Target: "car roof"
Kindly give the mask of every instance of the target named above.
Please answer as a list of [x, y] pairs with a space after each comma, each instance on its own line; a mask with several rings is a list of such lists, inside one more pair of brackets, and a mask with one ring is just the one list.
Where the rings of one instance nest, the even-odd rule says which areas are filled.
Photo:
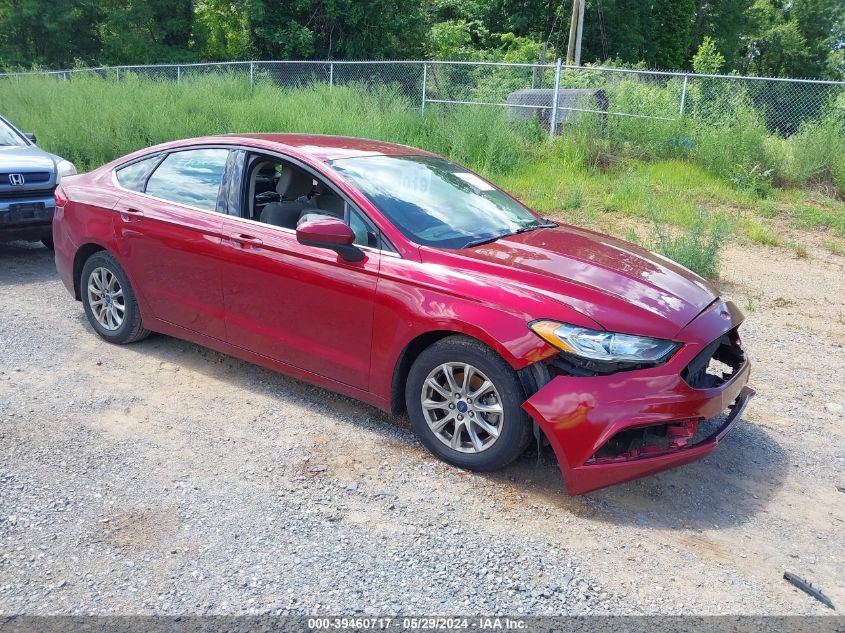
[[257, 140], [276, 145], [281, 149], [289, 149], [324, 162], [333, 160], [363, 156], [383, 155], [394, 156], [435, 156], [431, 152], [412, 147], [383, 141], [343, 136], [311, 134], [276, 133], [264, 134], [232, 134], [225, 137], [230, 141], [234, 139]]

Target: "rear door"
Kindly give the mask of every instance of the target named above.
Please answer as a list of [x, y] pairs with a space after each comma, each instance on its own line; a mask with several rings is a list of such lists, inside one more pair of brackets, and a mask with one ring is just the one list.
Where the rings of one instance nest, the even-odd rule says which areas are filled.
[[118, 185], [126, 191], [115, 207], [117, 214], [115, 226], [123, 260], [135, 287], [142, 295], [157, 319], [221, 340], [226, 338], [220, 271], [225, 201], [220, 194], [230, 150], [223, 148], [194, 148], [175, 151], [119, 168], [115, 174]]

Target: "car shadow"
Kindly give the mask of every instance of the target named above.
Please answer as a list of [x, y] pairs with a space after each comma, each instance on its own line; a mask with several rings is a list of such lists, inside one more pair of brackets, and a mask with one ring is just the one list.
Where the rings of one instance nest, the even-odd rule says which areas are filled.
[[36, 282], [48, 279], [58, 279], [53, 252], [49, 250], [39, 242], [32, 242], [16, 241], [14, 242], [0, 242], [0, 286], [6, 286]]
[[[785, 480], [789, 465], [786, 453], [766, 429], [741, 420], [710, 456], [701, 461], [652, 476], [575, 497], [566, 496], [555, 457], [548, 448], [538, 451], [534, 448], [501, 472], [470, 475], [484, 478], [503, 489], [529, 496], [538, 504], [612, 523], [683, 529], [713, 527], [717, 517], [720, 525], [744, 523], [770, 503]], [[232, 382], [240, 388], [313, 406], [340, 422], [366, 426], [388, 439], [402, 443], [421, 460], [427, 454], [410, 431], [407, 419], [389, 415], [361, 402], [261, 367], [181, 340], [154, 334], [145, 341], [125, 348]], [[8, 242], [0, 244], [0, 286], [58, 279], [52, 253], [37, 242]], [[94, 336], [81, 308], [77, 318], [84, 329]]]
[[[467, 474], [487, 480], [503, 490], [529, 497], [534, 504], [614, 524], [675, 529], [704, 528], [744, 523], [765, 508], [783, 484], [788, 470], [787, 454], [765, 429], [742, 420], [712, 453], [701, 461], [641, 479], [617, 485], [577, 497], [567, 497], [554, 454], [547, 447], [539, 451], [533, 445], [522, 457], [500, 472]], [[339, 423], [359, 425], [407, 448], [412, 459], [425, 459], [428, 454], [413, 436], [406, 418], [389, 415], [370, 405], [282, 374], [182, 340], [155, 334], [143, 342], [126, 347], [140, 354], [155, 356], [158, 360], [176, 364], [257, 394], [281, 398], [300, 405], [316, 408]], [[88, 324], [81, 312], [80, 323]], [[410, 457], [406, 452], [400, 458]]]
[[532, 450], [504, 471], [487, 475], [492, 480], [519, 487], [536, 498], [543, 499], [575, 514], [614, 524], [673, 529], [708, 528], [743, 524], [768, 506], [784, 483], [789, 469], [789, 456], [766, 429], [741, 419], [710, 455], [699, 461], [650, 476], [595, 491], [576, 497], [567, 497], [563, 491], [563, 479], [551, 449]]

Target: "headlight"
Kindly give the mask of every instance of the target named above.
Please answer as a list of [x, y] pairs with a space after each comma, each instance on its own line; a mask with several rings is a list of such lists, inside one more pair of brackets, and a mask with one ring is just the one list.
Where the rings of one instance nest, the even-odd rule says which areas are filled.
[[62, 177], [76, 174], [77, 171], [73, 163], [65, 160], [60, 160], [57, 164], [57, 183], [61, 181]]
[[668, 340], [595, 330], [552, 321], [535, 321], [528, 326], [538, 335], [552, 345], [562, 350], [583, 358], [601, 361], [643, 363], [658, 363], [664, 360], [678, 348], [679, 344]]

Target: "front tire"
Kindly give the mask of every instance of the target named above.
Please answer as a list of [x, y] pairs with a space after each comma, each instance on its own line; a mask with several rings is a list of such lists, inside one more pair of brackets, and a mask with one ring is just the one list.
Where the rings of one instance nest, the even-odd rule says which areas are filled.
[[83, 267], [80, 278], [81, 297], [86, 315], [91, 325], [100, 337], [111, 343], [120, 344], [132, 343], [146, 338], [150, 332], [142, 326], [140, 310], [132, 288], [124, 271], [115, 258], [106, 251], [98, 251], [89, 257]]
[[526, 396], [519, 378], [510, 366], [494, 351], [477, 341], [463, 336], [450, 336], [435, 343], [420, 354], [410, 370], [405, 392], [407, 410], [414, 430], [425, 446], [440, 459], [459, 467], [476, 471], [490, 471], [502, 468], [521, 455], [529, 443], [531, 430], [528, 416], [520, 407]]

